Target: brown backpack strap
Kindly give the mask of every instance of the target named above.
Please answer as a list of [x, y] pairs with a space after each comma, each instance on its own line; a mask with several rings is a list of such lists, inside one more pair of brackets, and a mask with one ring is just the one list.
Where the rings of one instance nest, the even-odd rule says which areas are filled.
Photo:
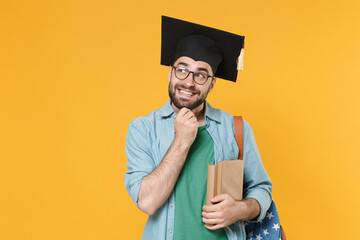
[[282, 238], [280, 239], [285, 240], [286, 240], [286, 236], [284, 230], [282, 226], [280, 226]]
[[239, 150], [239, 154], [238, 159], [243, 160], [243, 123], [242, 116], [234, 116], [234, 121], [235, 133], [235, 137]]

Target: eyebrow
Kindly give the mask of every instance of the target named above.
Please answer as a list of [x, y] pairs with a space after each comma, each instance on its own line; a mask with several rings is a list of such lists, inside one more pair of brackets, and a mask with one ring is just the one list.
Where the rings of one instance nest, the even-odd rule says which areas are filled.
[[[208, 74], [210, 74], [208, 70], [209, 69], [203, 68], [197, 68], [197, 71], [203, 71], [207, 73]], [[188, 64], [183, 62], [179, 62], [178, 65], [182, 65], [186, 67], [190, 66]]]

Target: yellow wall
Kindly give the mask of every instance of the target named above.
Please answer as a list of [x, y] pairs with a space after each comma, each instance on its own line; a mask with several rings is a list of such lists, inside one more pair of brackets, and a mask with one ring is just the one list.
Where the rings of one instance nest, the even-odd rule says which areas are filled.
[[126, 170], [125, 139], [128, 123], [133, 119], [163, 105], [167, 98], [167, 68], [160, 65], [160, 22], [162, 14], [219, 28], [246, 36], [245, 53], [245, 72], [239, 73], [237, 84], [219, 80], [209, 99], [213, 106], [245, 117], [252, 125], [265, 166], [274, 183], [274, 196], [289, 239], [295, 240], [314, 239], [356, 239], [359, 221], [360, 147], [360, 46], [360, 4], [359, 0], [327, 1], [267, 1], [263, 0], [203, 1], [95, 1], [35, 1], [1, 0], [0, 8], [0, 240], [140, 239], [147, 216], [136, 209], [124, 187], [124, 174]]

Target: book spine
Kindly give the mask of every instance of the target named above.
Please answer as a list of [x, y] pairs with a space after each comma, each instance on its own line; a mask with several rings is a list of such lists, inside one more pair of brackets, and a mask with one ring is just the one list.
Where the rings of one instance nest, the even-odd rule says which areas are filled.
[[218, 195], [222, 194], [223, 189], [222, 188], [222, 174], [223, 166], [222, 161], [220, 161], [217, 166], [216, 175], [216, 189], [215, 196]]
[[216, 192], [216, 170], [217, 166], [215, 165], [208, 165], [208, 170], [207, 187], [207, 198], [206, 205], [210, 205], [212, 204], [210, 200], [215, 196]]

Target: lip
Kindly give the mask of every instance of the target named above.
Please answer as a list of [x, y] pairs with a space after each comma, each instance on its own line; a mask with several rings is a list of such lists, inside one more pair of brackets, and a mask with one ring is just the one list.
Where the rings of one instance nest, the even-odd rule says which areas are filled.
[[[178, 88], [177, 90], [180, 96], [188, 98], [191, 98], [195, 96], [196, 94], [196, 92], [188, 90], [189, 89]], [[190, 93], [190, 94], [187, 94], [183, 92], [187, 92]], [[192, 94], [193, 95], [189, 95], [191, 94]]]

